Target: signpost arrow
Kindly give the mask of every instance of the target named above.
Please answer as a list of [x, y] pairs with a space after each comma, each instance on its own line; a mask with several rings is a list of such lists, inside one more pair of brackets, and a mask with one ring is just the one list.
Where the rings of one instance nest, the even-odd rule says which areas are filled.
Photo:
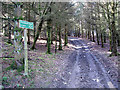
[[25, 63], [24, 70], [24, 75], [28, 75], [28, 54], [27, 41], [27, 29], [34, 29], [34, 25], [33, 22], [23, 21], [25, 20], [19, 20], [19, 27], [24, 29], [24, 59]]

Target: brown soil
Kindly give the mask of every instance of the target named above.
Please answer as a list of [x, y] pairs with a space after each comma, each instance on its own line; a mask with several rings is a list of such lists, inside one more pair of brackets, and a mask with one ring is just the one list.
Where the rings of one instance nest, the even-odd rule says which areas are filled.
[[[17, 87], [26, 88], [45, 88], [50, 87], [50, 85], [52, 82], [53, 78], [55, 78], [56, 73], [61, 72], [62, 69], [65, 63], [67, 58], [72, 51], [72, 48], [71, 48], [67, 46], [65, 48], [63, 45], [63, 51], [57, 51], [56, 55], [54, 52], [54, 45], [51, 45], [51, 50], [52, 54], [46, 54], [47, 47], [46, 46], [46, 41], [44, 40], [38, 40], [36, 45], [36, 49], [35, 50], [31, 50], [30, 48], [32, 44], [32, 42], [31, 41], [31, 45], [28, 45], [29, 69], [29, 75], [30, 76], [26, 77], [23, 75], [24, 71], [18, 73], [16, 69], [12, 70], [6, 70], [7, 67], [9, 67], [14, 59], [14, 46], [10, 44], [7, 43], [7, 38], [5, 37], [3, 37], [2, 47], [3, 53], [2, 58], [3, 56], [2, 68], [3, 74], [2, 72], [3, 82], [3, 86], [6, 88], [19, 88]], [[3, 79], [8, 78], [5, 80]]]

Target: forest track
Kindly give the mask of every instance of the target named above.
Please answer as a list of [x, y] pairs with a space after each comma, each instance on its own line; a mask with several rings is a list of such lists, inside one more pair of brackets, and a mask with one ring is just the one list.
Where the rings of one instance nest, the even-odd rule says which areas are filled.
[[73, 47], [74, 45], [75, 51], [70, 55], [68, 64], [64, 71], [66, 72], [60, 77], [61, 79], [57, 82], [56, 83], [56, 87], [59, 88], [116, 88], [112, 83], [108, 76], [108, 75], [104, 67], [99, 61], [93, 53], [91, 52], [89, 47], [81, 40], [77, 38], [70, 38], [69, 40], [71, 45], [72, 43]]

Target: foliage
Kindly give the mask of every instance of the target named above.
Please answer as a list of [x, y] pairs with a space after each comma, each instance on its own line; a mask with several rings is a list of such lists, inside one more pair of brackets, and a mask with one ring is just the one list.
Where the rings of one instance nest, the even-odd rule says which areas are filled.
[[20, 72], [24, 70], [24, 64], [19, 67], [16, 66], [15, 62], [14, 60], [10, 66], [5, 69], [7, 70], [9, 70], [14, 69], [12, 70], [16, 69], [19, 73]]

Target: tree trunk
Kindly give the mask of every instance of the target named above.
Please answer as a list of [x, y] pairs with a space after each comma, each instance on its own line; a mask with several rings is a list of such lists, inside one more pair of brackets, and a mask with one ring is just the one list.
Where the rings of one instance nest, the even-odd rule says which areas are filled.
[[64, 46], [67, 46], [68, 41], [67, 30], [67, 26], [65, 26], [65, 41]]
[[90, 32], [88, 28], [88, 34], [87, 32], [88, 36], [88, 39], [90, 39]]
[[[33, 36], [35, 40], [36, 28], [36, 16], [35, 12], [33, 18], [34, 16], [34, 31], [33, 32], [34, 36]], [[36, 8], [36, 2], [34, 7]]]
[[47, 35], [48, 37], [47, 42], [47, 53], [50, 54], [51, 54], [51, 19], [48, 19], [47, 24]]
[[[28, 42], [27, 42], [30, 46], [30, 29], [28, 29], [28, 33], [27, 34], [28, 38]], [[29, 1], [29, 5], [28, 16], [28, 21], [30, 21], [30, 3]]]
[[86, 40], [87, 38], [87, 29], [86, 31]]
[[116, 33], [115, 20], [115, 2], [111, 3], [113, 4], [112, 9], [113, 13], [112, 11], [112, 23], [111, 27], [112, 37], [112, 55], [113, 55], [117, 56], [117, 52], [116, 39]]
[[34, 23], [34, 39], [35, 39], [36, 27], [36, 20]]
[[106, 43], [106, 32], [104, 30], [104, 43]]
[[96, 27], [96, 31], [97, 43], [99, 46], [99, 35], [97, 27], [97, 24]]
[[41, 18], [41, 22], [39, 24], [37, 32], [35, 36], [33, 44], [31, 48], [31, 49], [35, 49], [35, 45], [38, 38], [41, 31], [44, 20], [45, 19]]
[[110, 20], [110, 16], [109, 12], [110, 14], [109, 9], [109, 4], [107, 4], [107, 12], [108, 22], [109, 34], [109, 47], [110, 45], [109, 51], [112, 51], [112, 44], [111, 31], [111, 26], [110, 22], [111, 24]]
[[112, 30], [112, 55], [113, 55], [117, 56], [117, 52], [116, 39], [116, 34], [115, 21], [112, 21], [112, 25], [111, 30], [112, 28], [111, 32]]
[[90, 41], [92, 41], [91, 30], [91, 24], [90, 26], [90, 33], [89, 31], [90, 35], [89, 33], [90, 37]]
[[78, 37], [80, 37], [80, 26], [79, 29]]
[[84, 36], [83, 25], [81, 20], [81, 25], [82, 37], [83, 39]]
[[120, 46], [120, 35], [118, 34], [119, 32], [116, 33], [117, 41], [117, 46]]
[[111, 33], [111, 29], [110, 27], [109, 38], [109, 43], [110, 47], [109, 51], [113, 52], [112, 51], [112, 40]]
[[[8, 36], [8, 31], [6, 27], [4, 29], [4, 36]], [[7, 24], [5, 21], [5, 26]]]
[[9, 34], [8, 39], [8, 43], [11, 43], [9, 44], [13, 43], [11, 41], [11, 28], [10, 21], [8, 25]]
[[54, 35], [53, 30], [51, 30], [51, 44], [53, 44], [54, 38], [53, 39]]
[[61, 35], [61, 26], [59, 26], [59, 50], [62, 50], [62, 46]]
[[101, 30], [101, 46], [103, 49], [104, 45], [103, 38], [103, 34]]
[[[103, 35], [103, 31], [101, 27], [101, 24], [99, 25], [100, 31], [101, 43], [101, 47], [104, 48], [104, 44]], [[100, 21], [101, 21], [101, 20], [100, 19]]]
[[92, 26], [92, 30], [93, 42], [95, 42], [94, 31], [93, 24]]
[[[96, 33], [97, 43], [99, 46], [99, 34], [98, 29], [98, 25], [96, 23], [95, 30], [96, 28]], [[99, 18], [99, 14], [98, 16], [99, 13], [100, 12], [96, 13], [95, 12], [95, 17], [98, 18]], [[97, 2], [97, 7], [99, 12], [99, 7]], [[97, 20], [96, 21], [97, 23]]]
[[57, 31], [58, 33], [57, 29], [58, 29], [56, 24], [56, 28], [55, 37], [55, 53], [57, 53]]

